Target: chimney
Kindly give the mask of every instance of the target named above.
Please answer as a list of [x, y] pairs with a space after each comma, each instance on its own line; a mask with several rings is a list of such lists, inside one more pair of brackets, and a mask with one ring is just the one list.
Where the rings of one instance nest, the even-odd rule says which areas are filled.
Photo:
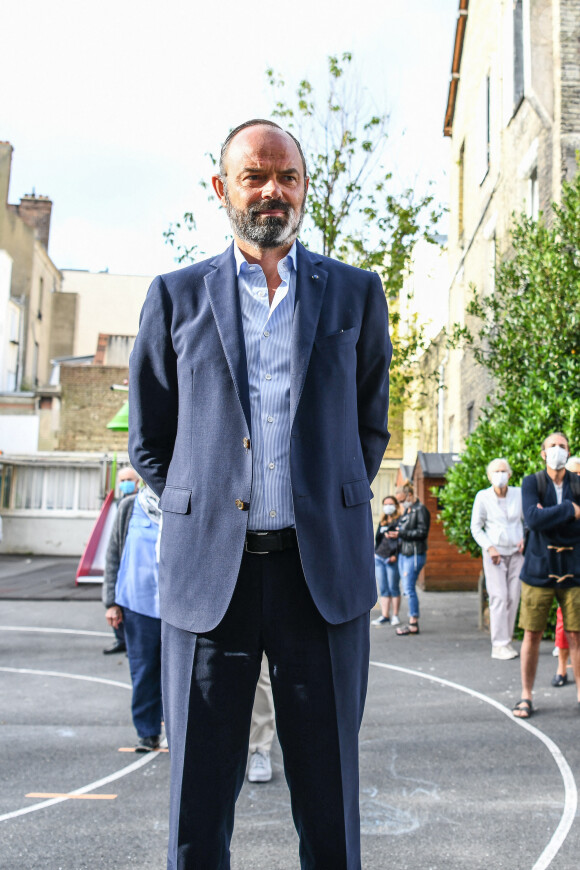
[[24, 196], [17, 207], [17, 213], [26, 225], [35, 230], [36, 236], [43, 245], [48, 249], [52, 203], [49, 197], [45, 196], [38, 196], [33, 193]]

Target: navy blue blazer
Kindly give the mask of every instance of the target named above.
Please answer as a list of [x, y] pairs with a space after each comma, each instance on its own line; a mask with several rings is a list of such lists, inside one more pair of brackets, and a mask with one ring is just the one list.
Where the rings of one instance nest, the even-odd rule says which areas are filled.
[[[200, 633], [211, 630], [222, 620], [233, 593], [242, 559], [252, 487], [251, 428], [249, 393], [243, 332], [233, 246], [221, 255], [154, 279], [147, 295], [130, 364], [129, 452], [134, 468], [161, 498], [163, 521], [160, 554], [160, 601], [162, 618], [176, 627]], [[369, 610], [376, 602], [370, 484], [378, 471], [388, 440], [388, 370], [391, 356], [386, 299], [378, 276], [311, 253], [298, 244], [297, 281], [291, 352], [290, 420], [290, 468], [297, 537], [305, 578], [316, 606], [327, 621], [340, 624]]]
[[[524, 477], [522, 481], [522, 507], [525, 522], [530, 531], [525, 553], [525, 558], [520, 576], [522, 580], [531, 585], [544, 586], [542, 585], [563, 586], [580, 585], [580, 520], [575, 520], [573, 502], [575, 501], [570, 484], [570, 473], [566, 472], [563, 481], [562, 503], [558, 506], [554, 484], [546, 473], [545, 495], [542, 500], [543, 508], [536, 507], [540, 501], [535, 473]], [[558, 582], [555, 577], [565, 577]]]

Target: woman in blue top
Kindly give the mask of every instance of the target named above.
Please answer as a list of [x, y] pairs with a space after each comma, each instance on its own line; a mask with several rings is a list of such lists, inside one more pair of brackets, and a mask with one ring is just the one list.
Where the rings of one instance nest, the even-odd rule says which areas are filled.
[[123, 621], [133, 689], [132, 700], [132, 718], [139, 737], [135, 751], [144, 752], [159, 748], [162, 717], [161, 681], [161, 621], [159, 611], [158, 571], [156, 549], [161, 517], [157, 497], [149, 487], [144, 487], [135, 495], [125, 497], [120, 503], [107, 553], [103, 594], [107, 621], [114, 629]]

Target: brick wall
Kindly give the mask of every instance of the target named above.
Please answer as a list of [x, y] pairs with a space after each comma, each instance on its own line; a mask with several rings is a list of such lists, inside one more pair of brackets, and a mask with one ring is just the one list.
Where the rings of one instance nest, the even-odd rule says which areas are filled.
[[575, 153], [580, 147], [580, 0], [562, 0], [560, 9], [561, 66], [561, 105], [562, 119], [561, 123], [562, 143], [562, 177], [575, 175], [577, 170]]
[[126, 400], [128, 394], [110, 390], [111, 384], [120, 383], [128, 377], [128, 367], [92, 366], [61, 366], [61, 407], [58, 449], [66, 451], [127, 451], [128, 437], [127, 433], [108, 430], [106, 426]]

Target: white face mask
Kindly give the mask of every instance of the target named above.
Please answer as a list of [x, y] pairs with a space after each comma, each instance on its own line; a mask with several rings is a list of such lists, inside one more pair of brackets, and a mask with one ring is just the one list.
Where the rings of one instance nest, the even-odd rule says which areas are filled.
[[492, 485], [499, 488], [507, 485], [509, 478], [508, 471], [496, 471], [491, 474]]
[[394, 514], [395, 510], [395, 506], [391, 504], [384, 504], [383, 506], [383, 510], [386, 515], [390, 515]]
[[560, 470], [565, 467], [568, 457], [568, 453], [567, 449], [557, 445], [556, 446], [552, 446], [546, 449], [546, 461], [548, 466], [553, 470]]

